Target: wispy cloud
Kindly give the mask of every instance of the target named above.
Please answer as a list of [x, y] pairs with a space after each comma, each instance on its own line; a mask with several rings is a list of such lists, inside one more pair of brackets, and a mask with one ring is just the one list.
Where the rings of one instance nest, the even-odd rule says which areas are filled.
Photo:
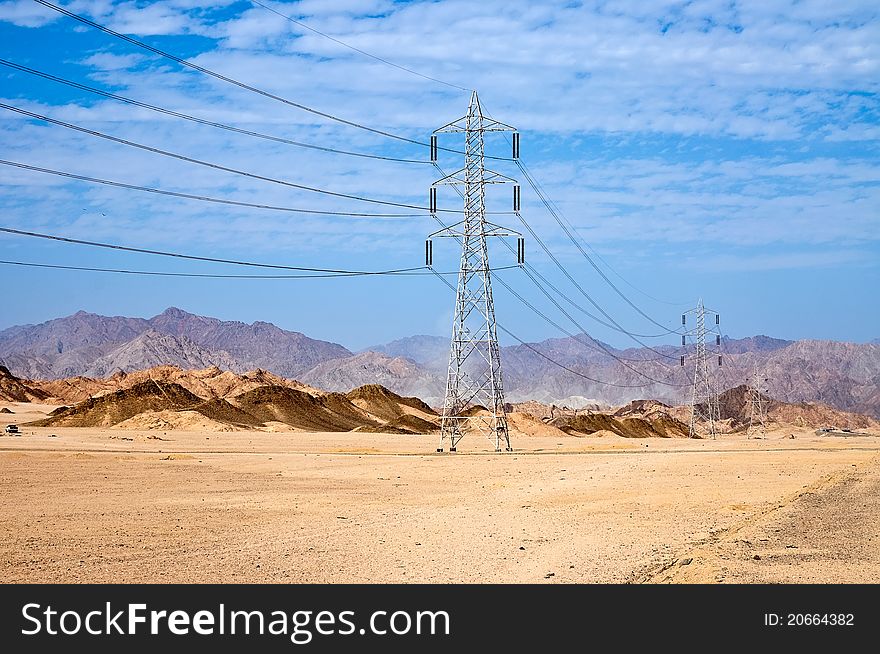
[[[309, 0], [270, 4], [278, 10], [359, 48], [454, 84], [478, 89], [490, 113], [522, 129], [524, 159], [580, 233], [611, 260], [687, 268], [712, 244], [714, 271], [730, 268], [771, 271], [863, 265], [880, 250], [880, 100], [880, 18], [872, 3], [770, 0], [761, 3], [695, 2], [532, 2], [512, 0], [418, 2]], [[420, 140], [465, 110], [467, 95], [358, 54], [257, 6], [235, 2], [74, 0], [64, 6], [230, 76], [336, 115]], [[231, 243], [261, 257], [299, 257], [370, 264], [417, 261], [420, 241], [436, 226], [428, 219], [347, 219], [243, 210], [93, 186], [16, 170], [2, 170], [0, 190], [4, 222], [120, 241], [221, 251]], [[425, 158], [427, 150], [329, 122], [207, 77], [88, 29], [73, 32], [74, 23], [29, 0], [0, 2], [0, 52], [6, 57], [178, 111], [302, 141], [386, 155]], [[2, 101], [133, 140], [256, 173], [346, 193], [421, 205], [437, 172], [430, 167], [348, 158], [235, 135], [59, 87], [3, 70]], [[3, 113], [0, 135], [3, 157], [92, 176], [252, 202], [329, 210], [395, 211], [387, 207], [340, 200], [186, 164]], [[581, 257], [526, 187], [525, 215], [565, 262]], [[491, 189], [491, 209], [509, 209], [508, 191]], [[489, 151], [507, 154], [506, 142], [489, 139]], [[540, 248], [529, 244], [530, 261], [545, 264]], [[440, 202], [456, 208], [460, 200], [450, 192]], [[461, 163], [447, 154], [440, 163], [450, 169]], [[35, 46], [43, 37], [58, 51]], [[749, 249], [775, 247], [774, 255]]]

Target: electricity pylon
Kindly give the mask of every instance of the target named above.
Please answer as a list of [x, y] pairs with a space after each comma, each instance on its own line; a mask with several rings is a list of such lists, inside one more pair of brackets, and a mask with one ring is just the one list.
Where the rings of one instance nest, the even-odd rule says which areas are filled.
[[[453, 237], [461, 243], [461, 254], [441, 428], [440, 444], [437, 451], [441, 452], [447, 439], [452, 453], [467, 431], [480, 431], [490, 440], [496, 451], [501, 451], [502, 441], [507, 451], [512, 451], [505, 408], [502, 372], [491, 283], [487, 237], [519, 237], [518, 262], [522, 264], [523, 244], [520, 233], [488, 222], [486, 218], [485, 193], [487, 184], [515, 183], [514, 179], [484, 168], [484, 135], [488, 132], [513, 132], [513, 157], [518, 159], [519, 135], [513, 128], [483, 115], [477, 93], [473, 91], [466, 116], [437, 129], [431, 137], [431, 160], [436, 162], [438, 152], [437, 135], [443, 133], [465, 133], [465, 160], [463, 168], [433, 183], [430, 190], [430, 211], [437, 216], [437, 187], [444, 185], [463, 186], [464, 210], [463, 220], [430, 235], [426, 245], [426, 265], [432, 265], [433, 251], [431, 237]], [[519, 210], [519, 185], [514, 187], [514, 210]], [[477, 411], [477, 405], [487, 410], [487, 414]]]
[[[707, 313], [715, 315], [715, 328], [711, 331], [715, 336], [715, 347], [720, 349], [720, 317], [718, 313], [704, 306], [702, 299], [698, 299], [697, 307], [682, 314], [682, 325], [686, 326], [686, 314], [694, 314], [696, 318], [696, 327], [682, 335], [682, 345], [686, 345], [686, 335], [691, 335], [695, 346], [691, 356], [694, 368], [691, 401], [691, 413], [689, 429], [689, 438], [698, 438], [697, 421], [707, 422], [707, 430], [714, 440], [717, 434], [717, 424], [720, 420], [720, 410], [715, 382], [711, 373], [710, 356], [706, 342], [707, 330], [705, 320]], [[722, 357], [719, 349], [712, 356], [717, 356], [718, 367], [722, 366]], [[685, 365], [685, 358], [684, 354], [681, 358], [681, 366]]]
[[764, 388], [764, 382], [768, 380], [760, 374], [756, 364], [752, 379], [752, 383], [749, 385], [747, 393], [747, 402], [749, 413], [749, 424], [747, 432], [747, 438], [766, 438], [766, 423], [767, 417], [764, 399], [761, 393]]

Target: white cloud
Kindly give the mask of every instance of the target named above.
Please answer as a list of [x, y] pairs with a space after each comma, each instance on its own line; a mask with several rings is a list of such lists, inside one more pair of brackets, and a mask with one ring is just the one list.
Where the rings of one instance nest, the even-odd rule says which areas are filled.
[[40, 27], [58, 19], [59, 15], [45, 7], [36, 3], [31, 0], [8, 0], [4, 2], [0, 2], [0, 22], [9, 22], [18, 26], [32, 28]]
[[777, 252], [726, 254], [689, 258], [684, 261], [683, 267], [701, 271], [722, 272], [772, 271], [800, 269], [815, 269], [863, 264], [870, 261], [870, 255], [863, 251], [847, 249], [836, 248], [830, 251]]
[[144, 60], [146, 58], [139, 54], [131, 54], [121, 55], [108, 52], [102, 52], [91, 55], [80, 62], [84, 65], [98, 69], [100, 71], [114, 71], [128, 69], [133, 67]]
[[[826, 152], [821, 147], [857, 147], [880, 138], [877, 125], [880, 39], [876, 17], [859, 5], [771, 2], [741, 7], [722, 2], [620, 2], [573, 6], [547, 3], [446, 1], [434, 3], [289, 2], [273, 6], [361, 49], [457, 84], [477, 86], [492, 114], [521, 128], [530, 165], [574, 224], [601, 250], [636, 249], [639, 256], [673, 257], [706, 240], [734, 249], [775, 242], [792, 248], [846, 242], [849, 251], [877, 243], [880, 167], [869, 151]], [[197, 63], [319, 109], [423, 141], [433, 128], [465, 112], [465, 95], [361, 56], [259, 8], [246, 8], [232, 18], [212, 19], [217, 3], [181, 0], [152, 3], [73, 2], [70, 6], [118, 30], [142, 35], [209, 34], [218, 44], [192, 59]], [[88, 228], [104, 237], [161, 244], [196, 238], [201, 245], [234, 241], [257, 251], [319, 252], [330, 244], [342, 253], [408, 251], [434, 228], [429, 221], [347, 220], [240, 210], [83, 185], [16, 171], [3, 177], [9, 220], [32, 221], [34, 217], [14, 197], [39, 195], [37, 215], [48, 225], [64, 225], [76, 211], [75, 233], [88, 215]], [[253, 172], [347, 193], [423, 205], [433, 169], [341, 157], [232, 135], [105, 100], [54, 106], [16, 98], [8, 102], [127, 138]], [[300, 140], [349, 149], [419, 157], [426, 153], [274, 102], [109, 40], [105, 49], [82, 56], [91, 77], [137, 99], [211, 119]], [[330, 198], [192, 166], [65, 131], [15, 119], [3, 122], [0, 138], [11, 158], [88, 175], [263, 203], [324, 209], [397, 210]], [[526, 188], [526, 216], [565, 257], [579, 256]], [[3, 19], [24, 26], [23, 4], [0, 4]], [[491, 191], [493, 207], [504, 208], [508, 196]], [[784, 265], [810, 265], [809, 257], [791, 256]], [[489, 144], [506, 154], [503, 141]]]

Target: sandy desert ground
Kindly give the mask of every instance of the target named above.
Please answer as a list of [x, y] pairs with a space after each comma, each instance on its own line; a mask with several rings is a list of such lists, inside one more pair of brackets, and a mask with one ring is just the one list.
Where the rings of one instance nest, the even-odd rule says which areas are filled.
[[[249, 431], [227, 433], [24, 427], [22, 437], [0, 437], [0, 565], [4, 582], [592, 582], [679, 583], [702, 582], [880, 582], [880, 432], [867, 437], [818, 436], [810, 429], [774, 430], [762, 441], [727, 435], [714, 440], [602, 437], [517, 437], [513, 454], [496, 454], [475, 436], [464, 439], [457, 454], [435, 454], [435, 436]], [[0, 426], [41, 418], [54, 406], [11, 403], [14, 415], [0, 414]]]

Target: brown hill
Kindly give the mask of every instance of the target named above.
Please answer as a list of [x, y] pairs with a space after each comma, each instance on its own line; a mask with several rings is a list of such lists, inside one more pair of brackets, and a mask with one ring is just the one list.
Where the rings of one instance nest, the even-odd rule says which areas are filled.
[[602, 431], [610, 432], [626, 438], [646, 438], [650, 437], [679, 438], [688, 437], [688, 426], [667, 414], [662, 414], [650, 419], [639, 417], [626, 417], [620, 418], [610, 415], [597, 413], [568, 415], [553, 419], [550, 424], [558, 427], [569, 434], [589, 434]]
[[393, 420], [384, 424], [374, 427], [366, 427], [362, 431], [381, 433], [410, 434], [430, 434], [439, 431], [439, 425], [414, 415], [404, 414]]
[[[739, 385], [739, 386], [729, 389], [718, 395], [719, 411], [719, 415], [722, 420], [728, 419], [732, 420], [732, 424], [736, 424], [747, 423], [749, 419], [749, 410], [748, 399], [749, 387], [746, 385]], [[763, 402], [769, 402], [769, 398], [762, 396]]]
[[624, 406], [616, 410], [612, 415], [616, 417], [646, 417], [664, 414], [668, 414], [672, 407], [660, 401], [654, 400], [640, 399], [642, 400], [635, 400]]
[[63, 407], [53, 412], [49, 417], [29, 424], [35, 426], [106, 427], [114, 425], [146, 411], [151, 411], [191, 409], [202, 403], [202, 399], [179, 385], [151, 380], [132, 387], [95, 398], [91, 398], [71, 407]]
[[108, 393], [122, 388], [114, 382], [117, 376], [110, 379], [98, 380], [85, 377], [72, 377], [56, 380], [37, 380], [32, 382], [34, 386], [40, 389], [52, 398], [68, 404], [75, 404], [96, 396]]
[[22, 380], [13, 375], [5, 366], [0, 365], [0, 400], [11, 402], [21, 402], [42, 401], [48, 398], [48, 394], [24, 380]]
[[[842, 411], [819, 402], [805, 402], [787, 403], [761, 395], [769, 419], [779, 424], [806, 427], [820, 427], [833, 426], [847, 428], [868, 428], [880, 426], [880, 422], [868, 416]], [[748, 425], [750, 408], [748, 400], [749, 387], [745, 385], [741, 385], [719, 394], [720, 416], [722, 420], [729, 419], [734, 429], [741, 429]]]
[[[228, 398], [216, 397], [203, 398], [179, 384], [162, 380], [148, 379], [128, 387], [87, 399], [71, 407], [62, 407], [47, 418], [31, 424], [38, 426], [105, 427], [119, 425], [142, 428], [174, 428], [195, 425], [192, 418], [174, 414], [198, 414], [211, 421], [199, 423], [240, 428], [258, 428], [270, 421], [278, 421], [299, 429], [318, 431], [347, 431], [357, 428], [380, 428], [384, 423], [351, 402], [346, 396], [336, 393], [313, 395], [302, 390], [272, 384], [256, 386]], [[397, 427], [414, 432], [425, 428], [417, 418], [401, 412]], [[267, 376], [256, 374], [255, 378], [268, 380]], [[174, 377], [181, 371], [167, 370]], [[257, 381], [253, 378], [246, 381], [245, 386]], [[141, 420], [131, 421], [136, 416], [142, 416]]]
[[240, 374], [220, 370], [217, 366], [196, 370], [185, 370], [175, 366], [165, 365], [129, 373], [119, 372], [108, 378], [75, 377], [55, 380], [28, 382], [32, 386], [65, 403], [72, 404], [107, 393], [130, 388], [145, 381], [154, 380], [177, 384], [203, 398], [229, 398], [255, 388], [268, 385], [285, 386], [311, 392], [319, 392], [294, 380], [288, 380], [260, 369]]
[[853, 411], [859, 414], [876, 417], [880, 417], [880, 388], [877, 388], [871, 393], [852, 408]]
[[272, 421], [279, 421], [303, 430], [338, 432], [351, 430], [360, 427], [378, 426], [379, 422], [373, 419], [362, 410], [350, 402], [344, 395], [332, 393], [317, 397], [303, 391], [281, 386], [262, 386], [236, 396], [231, 400], [238, 408], [263, 422]]
[[556, 416], [556, 412], [561, 411], [557, 409], [556, 405], [549, 405], [533, 400], [525, 402], [507, 404], [505, 407], [508, 413], [517, 412], [529, 415], [540, 420], [549, 420]]
[[205, 349], [226, 351], [243, 365], [243, 369], [256, 368], [271, 370], [277, 374], [289, 377], [301, 377], [304, 372], [325, 361], [351, 355], [350, 351], [338, 344], [309, 338], [302, 333], [284, 330], [270, 323], [258, 321], [251, 324], [235, 321], [225, 321], [197, 315], [172, 307], [149, 320], [150, 327], [163, 333], [186, 337]]
[[120, 382], [123, 387], [148, 379], [163, 379], [180, 385], [203, 398], [230, 398], [262, 386], [282, 386], [310, 392], [318, 391], [295, 380], [289, 380], [260, 369], [239, 374], [229, 371], [223, 371], [215, 366], [199, 370], [183, 370], [174, 366], [161, 366], [147, 370], [130, 373]]
[[111, 429], [126, 430], [160, 430], [165, 431], [182, 430], [216, 432], [231, 432], [244, 427], [214, 420], [196, 411], [186, 410], [175, 411], [171, 410], [162, 411], [147, 411], [114, 425]]
[[527, 436], [551, 437], [556, 438], [568, 436], [571, 435], [562, 431], [557, 427], [547, 423], [544, 419], [525, 412], [515, 411], [508, 414], [508, 423], [512, 437]]
[[[321, 391], [293, 380], [288, 380], [262, 370], [239, 374], [212, 367], [200, 370], [182, 370], [174, 366], [159, 366], [146, 370], [129, 373], [119, 372], [106, 379], [79, 377], [34, 383], [40, 399], [54, 397], [74, 406], [64, 407], [37, 424], [44, 426], [106, 427], [125, 423], [124, 428], [184, 428], [214, 424], [218, 428], [260, 428], [270, 421], [278, 421], [299, 429], [321, 431], [346, 431], [359, 428], [380, 429], [389, 423], [389, 430], [405, 433], [424, 433], [436, 428], [429, 418], [437, 414], [418, 398], [400, 396], [379, 385], [370, 385], [359, 388], [346, 395]], [[175, 416], [172, 412], [188, 412], [189, 417], [181, 415]], [[197, 419], [196, 414], [203, 416], [208, 421]], [[142, 420], [130, 420], [142, 414]]]
[[[660, 414], [653, 418], [647, 420], [652, 430], [656, 432], [662, 437], [675, 438], [686, 438], [689, 434], [689, 428], [686, 424], [674, 417], [666, 414]], [[637, 419], [624, 419], [625, 421], [630, 420], [639, 420]]]
[[782, 424], [813, 427], [821, 427], [834, 426], [840, 428], [860, 429], [880, 427], [880, 421], [868, 416], [842, 411], [821, 403], [805, 402], [792, 404], [772, 401], [768, 413], [770, 420]]
[[256, 427], [264, 425], [261, 420], [233, 405], [227, 400], [220, 398], [211, 398], [200, 403], [191, 408], [192, 410], [210, 419], [218, 422], [232, 425], [238, 427]]
[[345, 395], [352, 403], [371, 414], [387, 421], [392, 421], [410, 413], [405, 408], [414, 409], [423, 414], [436, 415], [435, 411], [420, 399], [415, 397], [403, 397], [378, 384], [369, 384], [356, 388]]
[[677, 409], [655, 400], [635, 400], [611, 413], [596, 411], [578, 411], [553, 405], [547, 405], [534, 401], [513, 405], [519, 413], [510, 414], [527, 416], [532, 420], [569, 434], [579, 436], [597, 433], [611, 433], [628, 438], [643, 438], [652, 437], [679, 438], [688, 436], [688, 426], [676, 417]]
[[300, 376], [305, 382], [321, 388], [342, 392], [346, 392], [364, 385], [379, 384], [397, 393], [408, 395], [417, 395], [433, 403], [442, 402], [444, 390], [444, 379], [418, 365], [413, 361], [400, 357], [393, 357], [375, 352], [362, 352], [352, 356], [326, 361], [305, 372]]

